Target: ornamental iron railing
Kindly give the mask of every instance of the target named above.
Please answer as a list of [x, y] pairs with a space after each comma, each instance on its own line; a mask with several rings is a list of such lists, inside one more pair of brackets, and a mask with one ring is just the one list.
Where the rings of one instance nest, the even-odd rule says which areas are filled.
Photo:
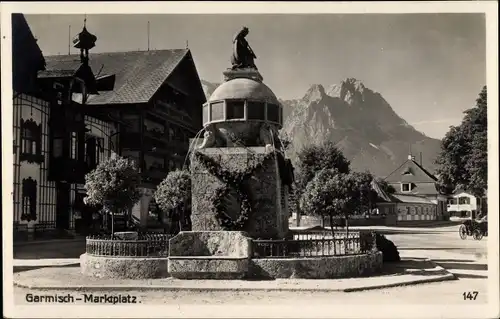
[[111, 235], [94, 235], [86, 237], [86, 253], [93, 256], [124, 257], [155, 257], [168, 256], [169, 241], [174, 235], [170, 234], [156, 233], [143, 233], [138, 235], [137, 239], [131, 240], [127, 240], [111, 238]]
[[[376, 251], [376, 240], [375, 233], [371, 232], [353, 232], [348, 234], [344, 233], [335, 233], [334, 235], [325, 233], [317, 233], [295, 234], [292, 239], [284, 239], [280, 240], [272, 239], [259, 239], [253, 240], [253, 249], [252, 258], [297, 258], [318, 257], [339, 256], [363, 254]], [[93, 256], [124, 257], [168, 257], [169, 239], [176, 235], [171, 234], [155, 233], [139, 234], [137, 239], [132, 240], [112, 239], [110, 235], [98, 235], [88, 236], [86, 240], [86, 253]]]
[[376, 250], [375, 233], [365, 232], [353, 232], [348, 234], [344, 233], [335, 233], [332, 237], [332, 234], [322, 233], [294, 234], [293, 239], [273, 240], [263, 240], [261, 239], [253, 241], [253, 258], [297, 258], [339, 256], [363, 254]]

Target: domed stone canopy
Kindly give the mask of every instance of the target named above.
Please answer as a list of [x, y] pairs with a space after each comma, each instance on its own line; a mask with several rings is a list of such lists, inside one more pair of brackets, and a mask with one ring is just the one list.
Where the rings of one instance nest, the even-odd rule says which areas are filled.
[[249, 78], [236, 78], [229, 81], [222, 83], [213, 93], [209, 99], [209, 101], [228, 100], [232, 99], [261, 101], [273, 104], [279, 104], [278, 99], [269, 87], [263, 83]]
[[267, 124], [278, 129], [282, 127], [282, 107], [276, 96], [269, 87], [257, 79], [244, 77], [236, 77], [223, 82], [212, 94], [203, 107], [203, 123], [205, 127], [211, 124], [216, 124], [221, 128], [221, 124], [232, 122], [231, 127], [234, 128], [241, 126], [237, 131], [243, 131], [245, 127], [256, 126], [251, 123], [258, 123]]

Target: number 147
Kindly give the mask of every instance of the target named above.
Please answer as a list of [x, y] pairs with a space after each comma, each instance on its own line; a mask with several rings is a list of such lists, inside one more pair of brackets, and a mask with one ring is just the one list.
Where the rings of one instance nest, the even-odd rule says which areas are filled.
[[478, 296], [478, 292], [477, 291], [473, 291], [471, 292], [463, 292], [463, 299], [466, 300], [476, 300], [477, 296]]

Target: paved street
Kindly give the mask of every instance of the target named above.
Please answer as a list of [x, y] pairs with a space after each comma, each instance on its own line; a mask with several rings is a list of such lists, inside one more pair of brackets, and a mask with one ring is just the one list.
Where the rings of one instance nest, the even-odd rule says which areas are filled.
[[429, 230], [425, 229], [408, 230], [402, 233], [385, 235], [397, 245], [399, 249], [406, 251], [417, 251], [424, 250], [428, 256], [439, 256], [443, 254], [450, 253], [473, 256], [477, 258], [487, 257], [487, 246], [488, 238], [484, 237], [481, 241], [477, 241], [469, 237], [465, 240], [460, 240], [458, 233], [458, 226], [452, 226]]
[[[471, 303], [475, 304], [487, 302], [487, 263], [486, 259], [487, 245], [487, 237], [480, 241], [476, 241], [471, 238], [464, 240], [460, 239], [457, 232], [458, 226], [427, 229], [404, 229], [395, 234], [386, 235], [399, 247], [401, 257], [429, 257], [442, 266], [457, 276], [459, 280], [369, 291], [345, 293], [341, 292], [302, 293], [298, 292], [200, 292], [195, 294], [179, 291], [174, 293], [162, 291], [150, 291], [146, 292], [134, 291], [126, 292], [137, 297], [137, 301], [143, 304], [258, 304], [266, 305], [287, 304], [319, 304], [323, 303], [334, 304], [357, 303], [361, 300], [365, 303], [384, 304], [458, 304]], [[25, 297], [28, 289], [15, 288], [15, 303], [27, 304]], [[469, 291], [478, 291], [476, 301], [464, 301], [462, 294]], [[109, 294], [114, 292], [99, 291], [99, 294]], [[28, 254], [26, 248], [23, 257]]]

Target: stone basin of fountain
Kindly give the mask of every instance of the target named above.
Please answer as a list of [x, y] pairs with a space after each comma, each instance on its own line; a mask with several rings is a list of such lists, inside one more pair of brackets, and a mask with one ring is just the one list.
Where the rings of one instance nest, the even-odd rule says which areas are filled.
[[237, 231], [189, 231], [182, 232], [170, 239], [170, 245], [168, 267], [170, 275], [175, 278], [182, 279], [241, 279], [247, 275], [252, 252], [251, 247], [252, 240], [246, 233]]

